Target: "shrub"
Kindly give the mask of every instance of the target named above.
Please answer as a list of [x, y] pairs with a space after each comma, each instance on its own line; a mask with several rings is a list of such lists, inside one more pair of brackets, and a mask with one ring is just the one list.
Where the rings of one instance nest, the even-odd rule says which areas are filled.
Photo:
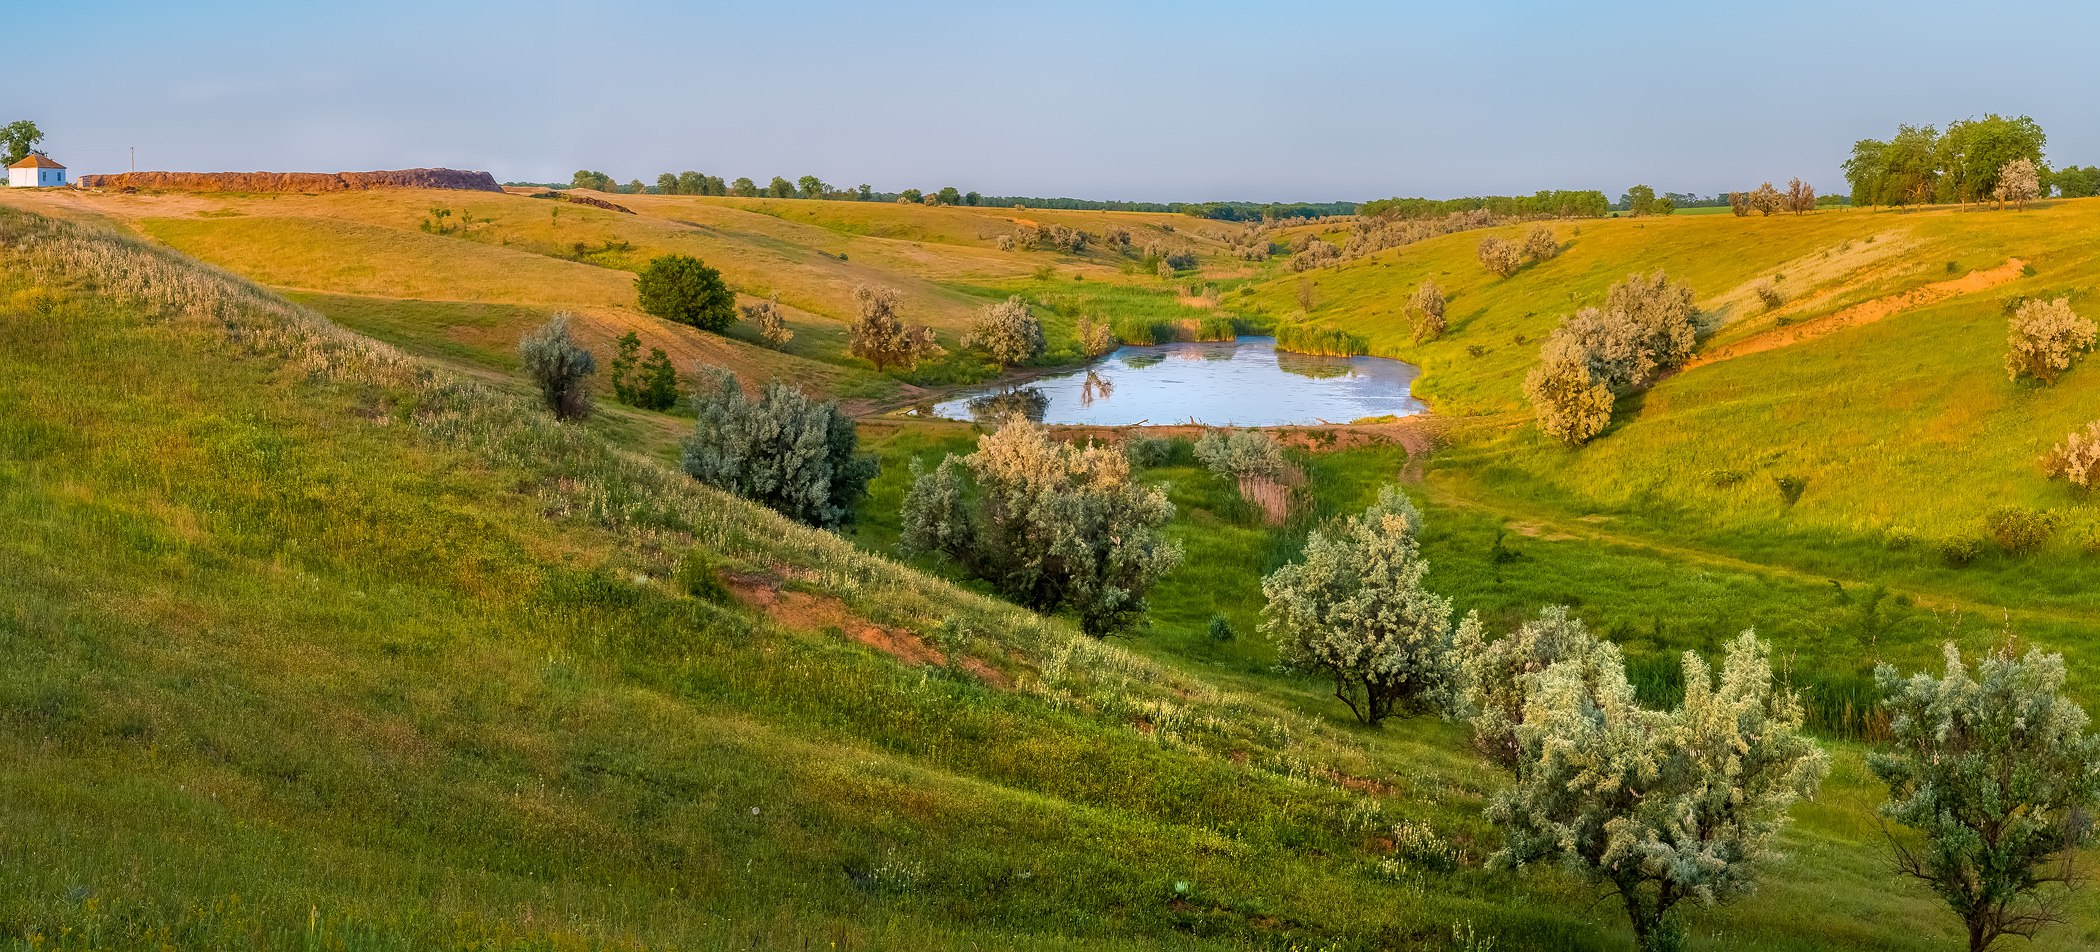
[[2080, 317], [2071, 309], [2067, 297], [2049, 301], [2027, 300], [2019, 305], [2009, 324], [2008, 347], [2005, 364], [2010, 379], [2017, 381], [2024, 377], [2032, 377], [2049, 385], [2072, 366], [2078, 356], [2094, 346], [2096, 335], [2095, 322]]
[[2064, 479], [2085, 490], [2100, 486], [2100, 420], [2088, 424], [2083, 431], [2074, 431], [2044, 459], [2044, 470], [2050, 477]]
[[1271, 635], [1287, 668], [1333, 681], [1335, 695], [1363, 723], [1375, 725], [1388, 717], [1449, 709], [1453, 684], [1451, 604], [1421, 585], [1429, 564], [1420, 558], [1416, 534], [1422, 521], [1419, 510], [1397, 489], [1388, 485], [1371, 507], [1310, 534], [1301, 559], [1277, 569], [1263, 580], [1265, 628]]
[[1235, 640], [1236, 634], [1228, 618], [1223, 613], [1212, 615], [1207, 627], [1207, 634], [1212, 641], [1221, 643]]
[[1629, 915], [1638, 947], [1646, 952], [1680, 948], [1685, 936], [1672, 907], [1687, 896], [1717, 903], [1747, 892], [1795, 800], [1813, 796], [1828, 768], [1826, 755], [1802, 731], [1803, 709], [1796, 695], [1774, 681], [1769, 647], [1748, 631], [1728, 645], [1720, 678], [1694, 653], [1683, 656], [1684, 698], [1676, 710], [1650, 710], [1639, 705], [1616, 646], [1599, 642], [1585, 654], [1553, 664], [1532, 678], [1516, 737], [1519, 748], [1516, 781], [1493, 797], [1484, 815], [1504, 834], [1504, 847], [1490, 862], [1504, 868], [1549, 862], [1615, 889]]
[[1522, 266], [1522, 259], [1516, 247], [1502, 238], [1490, 236], [1482, 239], [1477, 245], [1476, 254], [1482, 265], [1490, 272], [1498, 276], [1506, 278], [1514, 274]]
[[852, 509], [877, 471], [876, 459], [858, 453], [855, 423], [833, 403], [813, 400], [797, 388], [777, 381], [768, 384], [755, 401], [746, 396], [734, 373], [714, 369], [712, 386], [695, 395], [697, 418], [694, 433], [682, 443], [682, 469], [696, 480], [764, 505], [803, 523], [831, 529], [851, 521]]
[[794, 338], [795, 333], [786, 327], [784, 314], [778, 303], [778, 297], [776, 293], [767, 300], [741, 308], [745, 319], [752, 321], [758, 329], [761, 340], [766, 346], [776, 349], [782, 348]]
[[1737, 217], [1746, 217], [1751, 210], [1750, 197], [1749, 193], [1743, 192], [1730, 192], [1727, 197], [1732, 214]]
[[1432, 278], [1425, 278], [1410, 297], [1409, 312], [1412, 320], [1414, 340], [1418, 342], [1435, 339], [1441, 336], [1447, 328], [1445, 313], [1446, 298]]
[[639, 357], [640, 340], [637, 334], [631, 331], [619, 338], [617, 354], [611, 364], [611, 383], [616, 399], [627, 405], [650, 410], [667, 410], [676, 405], [678, 395], [676, 374], [666, 353], [660, 348], [652, 348], [648, 360], [642, 361]]
[[596, 370], [594, 357], [570, 335], [568, 314], [557, 314], [544, 325], [521, 339], [519, 349], [524, 369], [538, 389], [546, 406], [560, 419], [569, 420], [587, 416], [592, 408], [587, 380]]
[[1765, 311], [1775, 310], [1785, 304], [1785, 297], [1770, 280], [1758, 282], [1755, 288], [1755, 292]]
[[703, 601], [719, 604], [727, 603], [730, 599], [730, 592], [722, 582], [712, 556], [705, 550], [697, 547], [689, 550], [679, 564], [675, 578], [678, 589], [688, 595]]
[[1252, 479], [1278, 480], [1288, 471], [1288, 465], [1281, 446], [1269, 433], [1257, 430], [1208, 430], [1194, 445], [1194, 457], [1214, 473], [1231, 480]]
[[1766, 216], [1785, 209], [1785, 199], [1771, 182], [1765, 182], [1748, 195], [1748, 206]]
[[1117, 341], [1111, 328], [1106, 322], [1090, 317], [1083, 317], [1078, 320], [1075, 331], [1080, 349], [1090, 357], [1099, 356], [1107, 353], [1116, 347]]
[[1541, 353], [1541, 363], [1526, 375], [1525, 394], [1533, 406], [1542, 432], [1571, 446], [1585, 443], [1602, 431], [1609, 424], [1615, 400], [1611, 387], [1593, 371], [1587, 354], [1570, 339], [1557, 336], [1547, 342]]
[[1338, 263], [1342, 256], [1341, 249], [1329, 242], [1314, 238], [1288, 260], [1288, 268], [1294, 272], [1301, 272], [1329, 264]]
[[1131, 466], [1138, 469], [1159, 467], [1169, 461], [1174, 451], [1174, 441], [1160, 437], [1138, 436], [1124, 441], [1123, 448]]
[[1938, 542], [1937, 549], [1942, 561], [1951, 568], [1959, 568], [1969, 564], [1982, 554], [1982, 540], [1975, 536], [1960, 535], [1943, 538]]
[[1560, 251], [1560, 246], [1549, 226], [1542, 224], [1534, 226], [1527, 234], [1523, 247], [1524, 253], [1535, 260], [1542, 261], [1555, 257]]
[[1789, 187], [1782, 201], [1783, 208], [1798, 215], [1813, 210], [1816, 206], [1816, 196], [1813, 187], [1796, 177], [1790, 180]]
[[1805, 492], [1807, 482], [1806, 478], [1790, 475], [1774, 475], [1771, 479], [1786, 505], [1791, 506], [1798, 502]]
[[1489, 641], [1477, 619], [1469, 617], [1454, 636], [1455, 654], [1460, 675], [1462, 712], [1472, 724], [1475, 748], [1492, 763], [1514, 771], [1523, 750], [1516, 733], [1523, 723], [1530, 679], [1555, 663], [1587, 656], [1596, 649], [1597, 640], [1580, 620], [1569, 615], [1565, 607], [1556, 606], [1543, 609], [1537, 619], [1528, 621], [1505, 638]]
[[1024, 363], [1040, 355], [1044, 349], [1044, 341], [1040, 325], [1027, 304], [1018, 296], [1011, 296], [1007, 300], [984, 307], [961, 342], [966, 347], [974, 347], [984, 352], [1002, 372], [1009, 365]]
[[673, 254], [656, 257], [645, 266], [636, 281], [639, 307], [645, 312], [664, 319], [718, 333], [727, 329], [736, 319], [735, 297], [717, 270], [690, 256]]
[[2025, 507], [2008, 505], [1997, 508], [1986, 515], [1984, 522], [1987, 533], [2008, 553], [2017, 555], [2029, 553], [2042, 547], [2054, 534], [2058, 521], [2054, 514]]
[[1890, 790], [1880, 815], [1913, 830], [1923, 842], [1888, 837], [1899, 871], [1926, 884], [1964, 919], [1971, 949], [1988, 949], [2002, 934], [2031, 938], [2042, 925], [2058, 919], [2056, 904], [2075, 883], [2076, 851], [2093, 842], [2093, 814], [2100, 809], [2100, 736], [2086, 735], [2087, 714], [2062, 692], [2067, 678], [2062, 657], [2033, 650], [2015, 659], [2009, 645], [1969, 670], [1955, 645], [1947, 644], [1944, 675], [1920, 673], [1904, 679], [1887, 663], [1877, 667], [1876, 680], [1891, 718], [1891, 739], [1869, 757], [1869, 766]]
[[1099, 638], [1136, 625], [1147, 610], [1146, 592], [1180, 560], [1181, 550], [1160, 531], [1174, 512], [1162, 489], [1132, 480], [1126, 455], [1114, 447], [1091, 445], [1081, 448], [1051, 440], [1042, 426], [1012, 417], [998, 430], [980, 438], [977, 449], [965, 457], [948, 456], [931, 471], [914, 462], [913, 484], [904, 501], [902, 548], [908, 553], [934, 553], [950, 558], [1018, 603], [1042, 612], [1072, 610], [1084, 632]]
[[858, 306], [858, 315], [849, 328], [849, 352], [854, 356], [869, 360], [879, 372], [890, 366], [915, 367], [918, 361], [942, 352], [931, 328], [906, 324], [901, 320], [898, 293], [891, 288], [875, 288], [863, 285], [852, 291]]

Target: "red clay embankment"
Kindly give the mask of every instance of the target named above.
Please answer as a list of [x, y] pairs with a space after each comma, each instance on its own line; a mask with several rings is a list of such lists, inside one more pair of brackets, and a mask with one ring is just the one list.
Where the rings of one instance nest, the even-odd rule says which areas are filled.
[[488, 172], [445, 169], [413, 169], [388, 171], [325, 173], [230, 172], [214, 173], [192, 172], [141, 172], [80, 176], [79, 185], [91, 188], [207, 192], [284, 192], [305, 193], [392, 189], [442, 189], [502, 192], [502, 188]]

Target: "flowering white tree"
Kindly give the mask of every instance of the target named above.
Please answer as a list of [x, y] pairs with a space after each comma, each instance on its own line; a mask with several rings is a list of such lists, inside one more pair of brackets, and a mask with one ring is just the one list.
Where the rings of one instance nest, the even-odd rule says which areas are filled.
[[1881, 814], [1917, 832], [1917, 839], [1889, 837], [1901, 871], [1928, 884], [1965, 921], [1971, 952], [1982, 952], [2004, 934], [2031, 938], [2043, 925], [2062, 921], [2059, 902], [2080, 877], [2075, 850], [2093, 840], [2093, 815], [2100, 807], [2100, 736], [2086, 735], [2087, 713], [2062, 694], [2066, 673], [2062, 656], [2032, 651], [2017, 659], [2006, 649], [1984, 659], [1972, 674], [1951, 642], [1945, 648], [1945, 673], [1939, 679], [1923, 672], [1904, 679], [1886, 663], [1875, 674], [1891, 715], [1892, 742], [1869, 759], [1871, 768], [1891, 789]]
[[2094, 421], [2086, 426], [2083, 431], [2074, 431], [2044, 459], [2044, 469], [2051, 477], [2064, 479], [2086, 490], [2100, 485], [2100, 421]]
[[1041, 354], [1045, 346], [1040, 324], [1025, 301], [1020, 296], [1011, 296], [1005, 301], [986, 306], [980, 313], [963, 339], [963, 346], [979, 348], [1003, 371], [1007, 366], [1022, 363]]
[[2007, 352], [2005, 363], [2010, 379], [2017, 381], [2023, 377], [2032, 377], [2049, 385], [2071, 367], [2076, 357], [2095, 346], [2096, 326], [2093, 321], [2079, 317], [2070, 307], [2067, 297], [2048, 301], [2030, 300], [2021, 304], [2010, 321]]
[[1421, 585], [1429, 564], [1421, 559], [1415, 535], [1421, 523], [1421, 512], [1397, 489], [1388, 485], [1367, 510], [1310, 534], [1301, 561], [1282, 566], [1263, 580], [1265, 629], [1276, 642], [1286, 667], [1332, 680], [1336, 694], [1363, 723], [1375, 725], [1388, 716], [1417, 714], [1446, 709], [1451, 701], [1451, 603]]
[[2006, 163], [2000, 168], [1993, 194], [2002, 208], [2005, 203], [2010, 202], [2020, 209], [2024, 209], [2025, 204], [2041, 196], [2041, 185], [2039, 172], [2034, 162], [2025, 156]]
[[1570, 615], [1563, 606], [1544, 608], [1537, 619], [1528, 621], [1504, 638], [1488, 641], [1485, 628], [1470, 616], [1453, 637], [1459, 675], [1461, 710], [1473, 727], [1476, 748], [1492, 762], [1507, 769], [1516, 769], [1522, 750], [1516, 732], [1524, 722], [1524, 707], [1532, 678], [1557, 662], [1587, 656], [1598, 642], [1581, 620]]
[[1718, 903], [1755, 888], [1756, 862], [1771, 855], [1771, 843], [1796, 799], [1813, 796], [1827, 768], [1827, 757], [1802, 731], [1802, 710], [1796, 696], [1773, 683], [1769, 648], [1748, 631], [1728, 646], [1720, 678], [1695, 654], [1684, 655], [1685, 700], [1672, 712], [1640, 707], [1615, 645], [1594, 642], [1586, 653], [1554, 664], [1530, 678], [1521, 724], [1514, 731], [1519, 750], [1515, 782], [1492, 798], [1485, 816], [1505, 833], [1505, 846], [1491, 861], [1507, 867], [1551, 860], [1607, 886], [1621, 899], [1643, 952], [1682, 948], [1686, 935], [1671, 910], [1684, 899]]

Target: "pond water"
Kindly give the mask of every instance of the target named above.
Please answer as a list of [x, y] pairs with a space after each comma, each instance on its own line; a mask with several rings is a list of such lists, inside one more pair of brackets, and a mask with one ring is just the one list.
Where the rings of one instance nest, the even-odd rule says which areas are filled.
[[1164, 425], [1194, 423], [1217, 426], [1257, 426], [1344, 423], [1370, 417], [1413, 415], [1425, 410], [1408, 389], [1420, 370], [1411, 364], [1385, 358], [1312, 356], [1277, 351], [1272, 337], [1243, 337], [1236, 341], [1122, 347], [1083, 369], [1022, 384], [975, 391], [934, 406], [933, 414], [945, 418], [992, 422], [1016, 410], [1041, 423], [1093, 425]]

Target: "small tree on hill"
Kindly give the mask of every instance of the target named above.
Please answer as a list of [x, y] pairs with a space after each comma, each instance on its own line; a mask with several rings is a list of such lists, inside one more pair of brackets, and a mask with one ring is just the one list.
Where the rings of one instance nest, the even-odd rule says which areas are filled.
[[993, 361], [1001, 372], [1011, 365], [1024, 363], [1040, 355], [1045, 346], [1040, 324], [1025, 301], [1016, 294], [1003, 302], [985, 306], [963, 339], [963, 346], [977, 348]]
[[1994, 194], [2001, 208], [2009, 201], [2022, 211], [2027, 203], [2041, 197], [2040, 173], [2032, 160], [2024, 156], [2006, 163], [2000, 168]]
[[1748, 199], [1750, 207], [1766, 216], [1785, 209], [1785, 199], [1771, 182], [1764, 182], [1750, 194]]
[[559, 419], [568, 420], [581, 418], [589, 414], [592, 405], [587, 379], [596, 371], [595, 358], [570, 334], [568, 314], [557, 314], [545, 324], [520, 340], [519, 351], [525, 371], [539, 390], [544, 403]]
[[643, 409], [666, 411], [676, 406], [679, 396], [677, 374], [666, 352], [660, 348], [652, 347], [648, 358], [638, 366], [638, 386], [634, 405]]
[[689, 170], [676, 175], [677, 193], [687, 195], [703, 195], [708, 194], [708, 186], [707, 177], [701, 173]]
[[734, 374], [715, 369], [712, 386], [703, 387], [694, 400], [697, 416], [694, 432], [682, 445], [682, 466], [689, 477], [762, 504], [800, 522], [829, 529], [850, 521], [853, 507], [877, 471], [876, 459], [858, 453], [855, 423], [833, 403], [813, 400], [796, 388], [776, 381], [767, 385], [757, 400], [746, 397]]
[[754, 181], [748, 177], [738, 177], [730, 186], [729, 194], [738, 197], [759, 197], [761, 193]]
[[813, 175], [804, 175], [797, 181], [797, 192], [802, 199], [821, 199], [829, 190], [829, 186], [818, 177]]
[[45, 137], [32, 120], [18, 120], [0, 128], [0, 168], [25, 159]]
[[914, 188], [908, 188], [899, 193], [898, 202], [909, 204], [920, 204], [924, 196], [921, 190]]
[[953, 206], [961, 204], [963, 197], [957, 189], [951, 186], [941, 188], [937, 194], [940, 204]]
[[2093, 321], [2079, 317], [2070, 307], [2067, 297], [2048, 301], [2030, 300], [2021, 304], [2010, 321], [2007, 352], [2005, 363], [2009, 378], [2016, 381], [2028, 376], [2050, 385], [2074, 364], [2077, 357], [2093, 347], [2096, 339], [2096, 327]]
[[1522, 266], [1522, 259], [1516, 247], [1507, 240], [1491, 236], [1481, 239], [1476, 250], [1477, 256], [1482, 265], [1490, 272], [1498, 276], [1506, 278], [1514, 274]]
[[1174, 511], [1163, 490], [1132, 479], [1127, 455], [1113, 446], [1076, 446], [1051, 440], [1046, 430], [1017, 415], [979, 440], [977, 450], [964, 457], [949, 456], [930, 472], [914, 462], [914, 480], [902, 511], [904, 551], [945, 555], [1022, 605], [1044, 612], [1072, 610], [1085, 634], [1102, 638], [1135, 625], [1148, 609], [1146, 594], [1181, 558], [1181, 550], [1161, 533]]
[[640, 340], [637, 333], [630, 331], [616, 341], [616, 354], [610, 364], [610, 383], [617, 401], [629, 405], [635, 405], [635, 395], [639, 387], [637, 373], [640, 360]]
[[1802, 731], [1802, 708], [1794, 694], [1774, 683], [1769, 648], [1747, 631], [1728, 646], [1720, 678], [1694, 653], [1683, 656], [1684, 701], [1673, 711], [1653, 711], [1639, 705], [1616, 646], [1595, 641], [1584, 654], [1557, 662], [1529, 678], [1522, 722], [1514, 731], [1518, 747], [1516, 781], [1492, 798], [1485, 817], [1503, 831], [1505, 846], [1490, 861], [1504, 868], [1549, 861], [1611, 888], [1623, 904], [1642, 952], [1682, 949], [1687, 936], [1673, 908], [1688, 897], [1717, 904], [1754, 889], [1756, 870], [1796, 800], [1813, 796], [1827, 770], [1827, 757]]
[[2032, 938], [2043, 925], [2062, 921], [2062, 896], [2082, 878], [2075, 851], [2093, 841], [2093, 815], [2100, 810], [2100, 736], [2086, 735], [2087, 713], [2062, 694], [2066, 674], [2062, 656], [2034, 651], [2015, 659], [2009, 646], [1984, 659], [1972, 674], [1951, 642], [1945, 649], [1945, 675], [1936, 678], [1923, 672], [1903, 680], [1891, 665], [1881, 665], [1875, 674], [1891, 716], [1891, 741], [1869, 759], [1870, 766], [1891, 790], [1881, 815], [1915, 831], [1916, 838], [1888, 836], [1900, 871], [1927, 884], [1965, 921], [1971, 952], [1982, 952], [2004, 935]]
[[1282, 566], [1263, 580], [1265, 629], [1275, 641], [1285, 666], [1332, 681], [1336, 694], [1363, 723], [1375, 725], [1387, 717], [1448, 710], [1453, 680], [1451, 604], [1421, 585], [1429, 565], [1420, 557], [1416, 536], [1422, 515], [1396, 488], [1387, 486], [1369, 509], [1310, 534], [1300, 561]]
[[2083, 431], [2074, 431], [2044, 459], [2044, 470], [2051, 478], [2061, 478], [2083, 489], [2091, 489], [2100, 485], [2100, 421], [2094, 421], [2086, 426]]
[[795, 184], [783, 177], [774, 176], [764, 192], [769, 197], [786, 199], [796, 197], [797, 192]]
[[1528, 373], [1525, 382], [1526, 398], [1533, 405], [1541, 432], [1570, 446], [1581, 445], [1603, 431], [1610, 421], [1615, 399], [1612, 388], [1592, 371], [1588, 353], [1570, 338], [1554, 337], [1542, 348], [1540, 364]]
[[1745, 217], [1751, 212], [1750, 194], [1746, 192], [1729, 192], [1727, 196], [1732, 214], [1737, 217]]
[[1542, 224], [1533, 227], [1527, 234], [1524, 244], [1524, 253], [1538, 262], [1554, 258], [1560, 251], [1560, 246], [1549, 226]]
[[1115, 348], [1117, 342], [1111, 327], [1104, 321], [1089, 317], [1081, 317], [1077, 323], [1075, 332], [1081, 350], [1089, 356], [1098, 356], [1107, 353]]
[[590, 189], [605, 192], [615, 191], [616, 187], [613, 179], [606, 173], [588, 170], [578, 170], [572, 177], [571, 187], [579, 189]]
[[1445, 313], [1446, 298], [1432, 278], [1425, 278], [1411, 296], [1408, 309], [1413, 327], [1413, 337], [1418, 342], [1435, 339], [1441, 336], [1447, 328]]
[[942, 352], [932, 330], [923, 326], [907, 325], [901, 320], [899, 295], [894, 289], [857, 286], [853, 292], [858, 308], [857, 317], [849, 328], [849, 352], [854, 356], [869, 360], [879, 372], [894, 365], [910, 369], [920, 360]]
[[778, 349], [784, 346], [794, 338], [795, 333], [786, 327], [784, 313], [778, 303], [778, 297], [776, 293], [768, 299], [757, 304], [745, 306], [741, 309], [746, 319], [752, 321], [758, 329], [762, 341], [766, 346]]
[[1586, 657], [1597, 647], [1597, 639], [1578, 618], [1571, 616], [1564, 607], [1556, 606], [1543, 609], [1537, 619], [1526, 622], [1505, 638], [1488, 641], [1485, 628], [1473, 618], [1461, 625], [1454, 637], [1454, 650], [1460, 675], [1462, 711], [1473, 727], [1475, 748], [1491, 762], [1508, 770], [1516, 769], [1523, 750], [1516, 732], [1523, 726], [1530, 681], [1555, 663]]
[[1657, 197], [1653, 187], [1644, 184], [1632, 186], [1620, 199], [1627, 207], [1629, 214], [1636, 217], [1656, 214]]
[[1784, 201], [1785, 209], [1799, 215], [1813, 210], [1816, 206], [1816, 197], [1813, 187], [1796, 177], [1791, 179]]
[[1642, 387], [1653, 380], [1651, 373], [1671, 370], [1683, 364], [1692, 355], [1697, 339], [1696, 313], [1693, 306], [1694, 294], [1688, 286], [1671, 282], [1662, 270], [1647, 276], [1633, 274], [1607, 290], [1606, 313], [1623, 315], [1633, 328], [1652, 370], [1629, 374], [1623, 382]]
[[673, 254], [656, 257], [643, 268], [636, 281], [639, 308], [645, 312], [664, 319], [719, 333], [726, 330], [737, 319], [735, 297], [717, 270], [690, 256]]

